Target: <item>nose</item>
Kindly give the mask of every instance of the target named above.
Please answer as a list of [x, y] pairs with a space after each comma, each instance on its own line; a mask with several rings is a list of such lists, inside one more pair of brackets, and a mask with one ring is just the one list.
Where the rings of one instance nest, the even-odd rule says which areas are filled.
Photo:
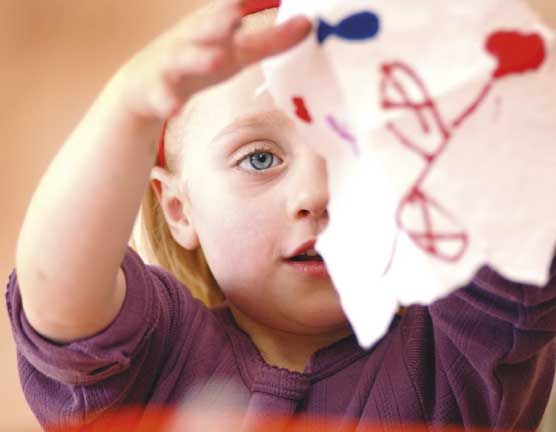
[[300, 160], [295, 169], [296, 172], [292, 179], [287, 206], [288, 215], [291, 220], [300, 220], [307, 219], [327, 223], [328, 219], [328, 215], [327, 208], [329, 199], [328, 180], [326, 166], [324, 159], [313, 153]]

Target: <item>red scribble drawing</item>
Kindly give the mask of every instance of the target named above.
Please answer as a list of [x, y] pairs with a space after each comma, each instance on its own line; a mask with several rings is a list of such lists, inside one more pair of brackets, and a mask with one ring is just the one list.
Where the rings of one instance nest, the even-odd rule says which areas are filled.
[[[422, 79], [410, 66], [402, 62], [387, 63], [382, 65], [381, 97], [383, 110], [406, 110], [414, 115], [422, 133], [429, 144], [419, 143], [419, 136], [409, 136], [393, 121], [387, 123], [387, 128], [399, 143], [418, 155], [425, 161], [425, 167], [403, 197], [396, 211], [396, 221], [398, 232], [405, 232], [416, 245], [430, 255], [447, 262], [456, 262], [460, 260], [468, 248], [469, 240], [468, 233], [459, 226], [457, 215], [453, 215], [425, 191], [423, 185], [438, 158], [443, 154], [457, 130], [484, 102], [497, 80], [512, 74], [523, 73], [539, 69], [546, 57], [546, 53], [542, 37], [537, 34], [524, 34], [517, 32], [506, 31], [492, 33], [487, 39], [485, 46], [486, 51], [498, 60], [498, 65], [475, 99], [452, 121], [445, 120]], [[420, 215], [422, 226], [414, 229], [404, 223], [404, 215], [416, 211]], [[393, 261], [398, 237], [395, 238], [389, 263], [383, 274], [388, 272]], [[447, 228], [441, 229], [437, 228], [440, 223]]]
[[298, 118], [307, 123], [311, 123], [312, 122], [312, 118], [306, 106], [303, 98], [298, 96], [296, 96], [292, 98], [292, 100], [296, 109], [295, 113]]

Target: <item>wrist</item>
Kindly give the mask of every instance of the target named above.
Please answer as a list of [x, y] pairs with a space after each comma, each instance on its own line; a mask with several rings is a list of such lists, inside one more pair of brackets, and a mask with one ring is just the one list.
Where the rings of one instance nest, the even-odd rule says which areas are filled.
[[107, 111], [112, 112], [113, 117], [127, 132], [138, 136], [145, 139], [149, 142], [158, 141], [160, 132], [167, 118], [161, 113], [149, 106], [146, 94], [146, 90], [142, 91], [138, 78], [125, 67], [118, 70], [107, 85], [103, 92], [103, 98], [110, 107]]

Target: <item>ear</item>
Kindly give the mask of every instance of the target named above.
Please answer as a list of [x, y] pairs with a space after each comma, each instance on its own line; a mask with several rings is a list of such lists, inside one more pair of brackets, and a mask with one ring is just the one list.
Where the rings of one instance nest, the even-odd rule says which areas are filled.
[[173, 237], [182, 247], [189, 250], [193, 250], [199, 247], [199, 239], [190, 217], [190, 204], [187, 187], [183, 185], [179, 178], [171, 174], [166, 170], [160, 167], [153, 167], [150, 173], [151, 185], [156, 195], [161, 208]]

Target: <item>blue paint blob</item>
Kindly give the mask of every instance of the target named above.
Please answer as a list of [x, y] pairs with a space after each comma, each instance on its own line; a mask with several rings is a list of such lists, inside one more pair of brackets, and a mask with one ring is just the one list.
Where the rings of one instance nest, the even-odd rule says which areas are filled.
[[353, 14], [342, 20], [338, 25], [332, 25], [320, 18], [318, 22], [317, 35], [319, 44], [323, 44], [330, 36], [334, 35], [342, 39], [353, 41], [365, 40], [373, 38], [377, 35], [380, 29], [380, 18], [374, 13], [366, 11]]

